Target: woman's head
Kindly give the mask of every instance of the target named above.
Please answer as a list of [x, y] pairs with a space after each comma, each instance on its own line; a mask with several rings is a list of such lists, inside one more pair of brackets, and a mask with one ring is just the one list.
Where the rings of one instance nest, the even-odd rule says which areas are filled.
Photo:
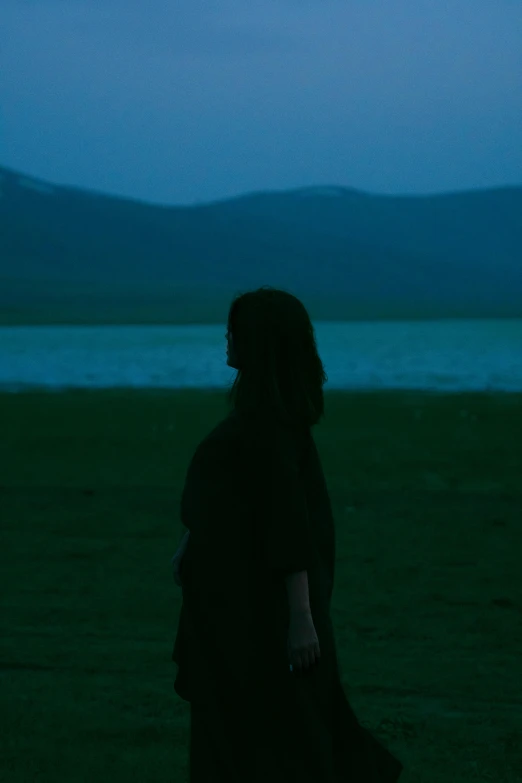
[[267, 415], [271, 418], [295, 425], [313, 426], [324, 414], [323, 386], [327, 377], [317, 351], [314, 328], [303, 304], [292, 294], [264, 285], [259, 289], [238, 295], [231, 304], [227, 324], [229, 355], [227, 363], [239, 371], [228, 394], [229, 403], [237, 410]]

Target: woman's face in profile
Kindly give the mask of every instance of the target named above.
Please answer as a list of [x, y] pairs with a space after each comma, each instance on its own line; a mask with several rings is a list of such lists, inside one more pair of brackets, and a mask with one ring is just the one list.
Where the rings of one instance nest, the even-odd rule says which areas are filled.
[[227, 328], [226, 336], [227, 342], [227, 365], [235, 369], [239, 369], [237, 358], [234, 349], [232, 335]]

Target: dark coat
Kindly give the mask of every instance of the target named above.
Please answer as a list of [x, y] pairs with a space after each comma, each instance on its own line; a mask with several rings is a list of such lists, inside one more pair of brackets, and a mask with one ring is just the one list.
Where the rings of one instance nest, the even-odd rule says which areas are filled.
[[[181, 520], [191, 533], [182, 563], [183, 601], [173, 655], [178, 671], [174, 686], [180, 698], [203, 707], [211, 717], [209, 732], [215, 733], [215, 748], [230, 761], [222, 780], [254, 781], [256, 773], [274, 783], [395, 783], [403, 766], [357, 720], [342, 690], [330, 610], [335, 571], [335, 528], [329, 496], [316, 445], [309, 429], [297, 431], [235, 412], [224, 419], [199, 445], [188, 468], [181, 504]], [[308, 573], [310, 607], [321, 650], [321, 660], [304, 673], [290, 672], [287, 648], [288, 614], [285, 575], [304, 570]], [[204, 747], [193, 752], [212, 752]]]

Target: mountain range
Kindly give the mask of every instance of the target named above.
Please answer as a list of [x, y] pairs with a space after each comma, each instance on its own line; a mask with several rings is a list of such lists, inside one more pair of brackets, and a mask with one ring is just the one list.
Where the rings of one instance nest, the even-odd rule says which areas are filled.
[[300, 297], [314, 320], [358, 320], [522, 317], [522, 186], [418, 196], [378, 195], [339, 186], [308, 187], [282, 191], [257, 192], [209, 203], [186, 206], [166, 206], [55, 184], [0, 166], [0, 325], [47, 324], [156, 324], [225, 323], [230, 301], [236, 293], [265, 285], [281, 287]]

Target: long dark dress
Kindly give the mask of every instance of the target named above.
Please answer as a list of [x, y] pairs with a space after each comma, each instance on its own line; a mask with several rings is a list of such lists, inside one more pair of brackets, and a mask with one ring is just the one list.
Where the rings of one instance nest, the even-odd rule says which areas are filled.
[[[179, 667], [174, 687], [179, 697], [191, 703], [190, 783], [396, 783], [403, 766], [368, 730], [359, 724], [342, 689], [330, 612], [335, 566], [335, 536], [333, 516], [320, 459], [310, 430], [296, 431], [236, 411], [224, 419], [199, 445], [188, 468], [181, 504], [181, 520], [191, 533], [182, 563], [183, 601], [172, 658]], [[288, 608], [284, 576], [304, 569], [308, 574], [310, 605], [321, 653], [319, 662], [303, 673], [290, 672], [287, 649]]]

